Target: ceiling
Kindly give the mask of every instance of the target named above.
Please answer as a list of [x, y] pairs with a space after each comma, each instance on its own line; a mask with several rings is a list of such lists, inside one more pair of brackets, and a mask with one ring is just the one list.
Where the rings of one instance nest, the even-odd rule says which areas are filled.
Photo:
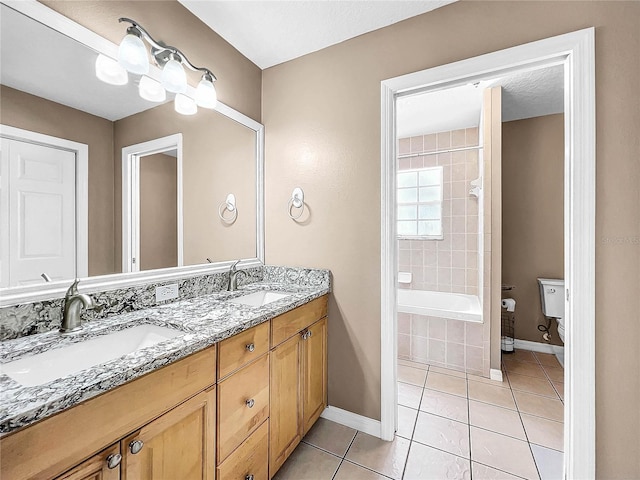
[[265, 69], [366, 33], [430, 11], [456, 1], [450, 0], [296, 0], [266, 1], [262, 0], [230, 1], [178, 0], [188, 9], [260, 68]]

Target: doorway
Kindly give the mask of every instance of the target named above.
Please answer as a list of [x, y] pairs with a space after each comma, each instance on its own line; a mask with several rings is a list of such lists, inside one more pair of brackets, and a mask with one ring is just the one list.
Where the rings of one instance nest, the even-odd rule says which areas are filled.
[[[381, 262], [382, 287], [381, 292], [381, 384], [381, 439], [393, 439], [397, 421], [396, 371], [397, 365], [396, 322], [397, 304], [396, 283], [397, 279], [396, 224], [396, 99], [408, 91], [436, 91], [514, 72], [546, 66], [563, 65], [565, 79], [564, 100], [565, 111], [564, 208], [564, 264], [566, 295], [565, 309], [567, 330], [571, 333], [565, 352], [566, 374], [565, 378], [564, 471], [565, 478], [593, 478], [595, 474], [595, 384], [594, 339], [595, 307], [594, 302], [595, 280], [595, 158], [594, 29], [587, 29], [399, 77], [382, 82], [382, 105], [381, 224], [382, 235]], [[499, 317], [491, 314], [491, 368], [499, 370], [500, 332]], [[501, 277], [499, 269], [494, 275]]]

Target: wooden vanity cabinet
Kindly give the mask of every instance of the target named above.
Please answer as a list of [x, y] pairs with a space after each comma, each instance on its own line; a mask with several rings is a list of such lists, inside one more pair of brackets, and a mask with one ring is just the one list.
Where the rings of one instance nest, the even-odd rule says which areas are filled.
[[121, 457], [120, 450], [120, 444], [117, 443], [85, 461], [80, 464], [68, 472], [56, 478], [56, 480], [118, 480], [121, 478], [120, 471], [121, 458], [115, 456]]
[[269, 477], [273, 477], [312, 426], [317, 420], [327, 404], [327, 296], [324, 296], [272, 320], [271, 361], [271, 402], [269, 448]]

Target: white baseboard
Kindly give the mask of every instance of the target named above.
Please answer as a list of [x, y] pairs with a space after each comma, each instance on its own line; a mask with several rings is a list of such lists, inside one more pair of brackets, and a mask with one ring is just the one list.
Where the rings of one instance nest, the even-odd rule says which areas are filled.
[[321, 417], [340, 424], [380, 438], [381, 432], [381, 422], [370, 418], [363, 416], [332, 406], [329, 406], [322, 412]]
[[543, 353], [556, 354], [564, 352], [564, 347], [545, 343], [528, 341], [524, 340], [515, 339], [514, 343], [514, 347], [520, 349]]
[[498, 369], [490, 369], [490, 379], [493, 380], [502, 382], [503, 380], [502, 370]]

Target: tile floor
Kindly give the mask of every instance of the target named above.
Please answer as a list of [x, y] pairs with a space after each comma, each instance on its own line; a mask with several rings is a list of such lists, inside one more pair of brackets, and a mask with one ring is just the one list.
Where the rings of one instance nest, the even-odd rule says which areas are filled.
[[362, 480], [397, 479], [409, 480], [474, 479], [524, 479], [560, 480], [562, 475], [563, 447], [563, 370], [554, 356], [520, 350], [503, 358], [504, 383], [450, 370], [399, 360], [398, 374], [399, 424], [394, 442], [385, 442], [364, 433], [323, 419], [319, 420], [276, 475], [274, 480]]

